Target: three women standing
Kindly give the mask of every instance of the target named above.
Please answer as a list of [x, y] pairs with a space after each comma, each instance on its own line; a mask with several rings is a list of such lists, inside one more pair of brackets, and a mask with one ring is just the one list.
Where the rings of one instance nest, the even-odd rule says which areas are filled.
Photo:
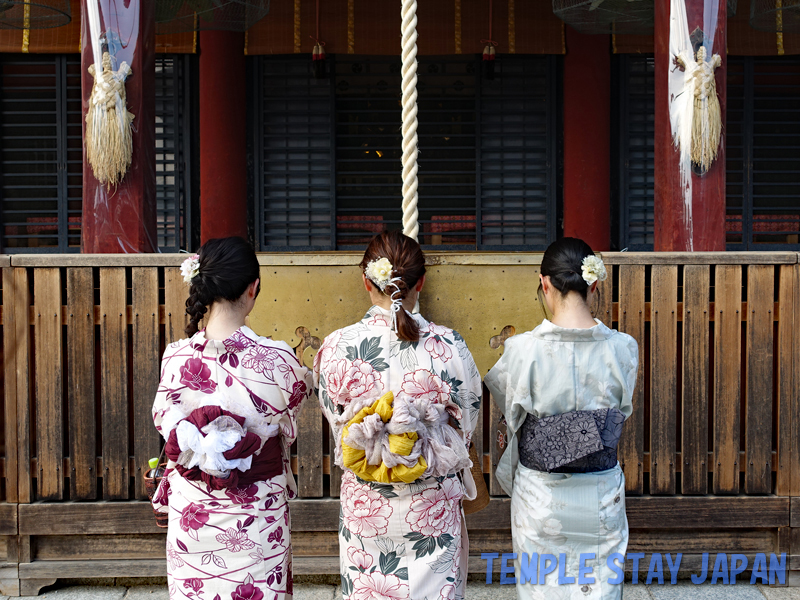
[[[167, 541], [167, 568], [170, 599], [205, 598], [209, 600], [281, 600], [292, 597], [291, 540], [288, 500], [297, 494], [290, 466], [290, 447], [297, 435], [296, 420], [302, 401], [312, 393], [311, 376], [287, 344], [259, 336], [244, 324], [260, 290], [258, 261], [251, 247], [239, 237], [207, 241], [196, 257], [188, 258], [183, 268], [191, 289], [186, 312], [191, 316], [186, 332], [190, 337], [168, 345], [163, 355], [161, 377], [153, 408], [154, 423], [166, 441], [167, 469], [154, 498], [154, 507], [169, 514]], [[197, 331], [198, 324], [205, 315], [206, 329]]]
[[[476, 497], [468, 450], [480, 411], [482, 388], [479, 370], [459, 333], [411, 313], [425, 282], [425, 259], [418, 243], [398, 232], [383, 232], [371, 240], [360, 266], [372, 305], [361, 321], [328, 335], [315, 358], [313, 380], [335, 440], [335, 463], [343, 468], [339, 530], [341, 582], [344, 597], [352, 600], [418, 598], [452, 600], [463, 598], [467, 571], [468, 539], [461, 502]], [[300, 403], [312, 393], [312, 376], [286, 344], [258, 336], [243, 323], [259, 292], [259, 265], [251, 248], [240, 238], [208, 241], [185, 267], [190, 289], [188, 339], [170, 344], [164, 354], [161, 380], [153, 409], [155, 424], [167, 441], [168, 468], [154, 499], [154, 506], [169, 514], [167, 552], [170, 599], [253, 600], [291, 598], [292, 589], [289, 500], [296, 492], [289, 461]], [[577, 577], [581, 554], [595, 553], [593, 584], [557, 585], [553, 575], [544, 586], [517, 583], [520, 598], [620, 599], [622, 586], [611, 584], [606, 559], [613, 552], [625, 553], [628, 538], [623, 475], [615, 456], [623, 420], [632, 413], [631, 401], [638, 368], [638, 346], [632, 337], [613, 331], [591, 317], [589, 304], [606, 272], [601, 261], [581, 240], [565, 238], [549, 246], [541, 266], [541, 287], [553, 320], [506, 341], [504, 354], [485, 379], [506, 418], [511, 438], [496, 475], [511, 498], [513, 546], [518, 556], [565, 555], [567, 576]], [[196, 326], [209, 309], [204, 331]], [[518, 578], [528, 565], [518, 564]]]
[[468, 450], [479, 412], [482, 389], [480, 375], [465, 342], [457, 332], [411, 313], [425, 282], [424, 256], [417, 242], [398, 232], [382, 232], [371, 241], [361, 263], [364, 285], [373, 303], [361, 321], [328, 335], [314, 360], [314, 380], [319, 389], [319, 399], [336, 441], [336, 463], [345, 469], [341, 483], [340, 556], [343, 596], [354, 600], [419, 598], [452, 600], [463, 598], [469, 544], [460, 500], [475, 497]]
[[[592, 317], [589, 307], [598, 282], [607, 276], [602, 262], [583, 241], [565, 237], [547, 248], [541, 266], [541, 286], [553, 321], [545, 319], [535, 330], [507, 339], [503, 356], [484, 379], [505, 417], [511, 438], [495, 474], [511, 499], [512, 544], [517, 555], [518, 594], [521, 599], [621, 599], [623, 586], [608, 583], [617, 576], [606, 564], [611, 553], [626, 554], [628, 527], [625, 511], [625, 479], [615, 454], [624, 419], [632, 413], [632, 397], [638, 369], [638, 345], [632, 337], [612, 330]], [[521, 564], [521, 556], [535, 560], [534, 555], [565, 555], [567, 577], [574, 577], [575, 583], [559, 586], [555, 572], [546, 579], [546, 587], [523, 582], [519, 576], [528, 564]], [[595, 554], [585, 565], [593, 567], [594, 584], [579, 582], [578, 571], [581, 554]]]

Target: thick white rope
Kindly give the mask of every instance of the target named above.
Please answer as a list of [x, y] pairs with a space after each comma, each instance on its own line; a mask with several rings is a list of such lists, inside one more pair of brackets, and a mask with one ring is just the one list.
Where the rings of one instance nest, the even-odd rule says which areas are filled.
[[103, 70], [102, 61], [102, 55], [100, 39], [101, 35], [101, 26], [100, 21], [99, 8], [97, 4], [97, 0], [88, 0], [86, 3], [87, 18], [91, 37], [90, 42], [92, 47], [93, 59], [96, 74], [102, 74]]
[[403, 219], [403, 233], [417, 241], [419, 231], [418, 220], [418, 169], [417, 165], [418, 151], [417, 82], [417, 19], [416, 14], [417, 0], [402, 0], [401, 16], [402, 20], [402, 140]]

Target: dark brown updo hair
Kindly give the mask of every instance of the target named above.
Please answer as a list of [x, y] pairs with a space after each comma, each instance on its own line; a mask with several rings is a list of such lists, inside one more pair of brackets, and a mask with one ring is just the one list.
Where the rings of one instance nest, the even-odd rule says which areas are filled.
[[[395, 291], [394, 287], [395, 283], [399, 290], [399, 297], [403, 300], [425, 274], [425, 258], [420, 246], [416, 241], [399, 231], [385, 231], [373, 237], [366, 250], [360, 265], [363, 273], [370, 262], [385, 258], [393, 265], [392, 278], [398, 277], [402, 280], [387, 286], [383, 293], [389, 297]], [[419, 341], [419, 325], [404, 309], [397, 312], [397, 335], [400, 340], [415, 342]], [[367, 279], [375, 289], [380, 289], [371, 280]]]
[[[199, 323], [209, 308], [215, 301], [222, 300], [234, 302], [240, 299], [250, 285], [260, 277], [258, 261], [252, 246], [239, 236], [208, 240], [199, 250], [199, 272], [191, 281], [189, 297], [186, 302], [186, 314], [191, 317], [184, 331], [190, 337], [197, 333]], [[256, 293], [260, 291], [260, 286]]]
[[551, 284], [564, 296], [572, 291], [578, 292], [586, 302], [589, 286], [583, 278], [582, 271], [583, 260], [586, 256], [595, 255], [590, 246], [582, 240], [575, 238], [565, 237], [551, 244], [546, 250], [541, 263], [541, 275], [550, 277]]

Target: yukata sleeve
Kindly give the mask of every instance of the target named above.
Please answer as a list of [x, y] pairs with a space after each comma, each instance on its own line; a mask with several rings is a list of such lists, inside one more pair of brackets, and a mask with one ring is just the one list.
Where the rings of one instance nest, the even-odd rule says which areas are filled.
[[466, 445], [469, 446], [480, 415], [480, 409], [483, 391], [483, 386], [479, 371], [465, 341], [459, 334], [454, 332], [455, 339], [454, 344], [461, 360], [463, 383], [459, 391], [459, 402], [462, 413], [462, 419], [459, 424], [464, 432]]
[[638, 373], [639, 361], [639, 357], [638, 344], [634, 338], [626, 334], [619, 334], [622, 338], [622, 343], [617, 353], [617, 358], [619, 362], [619, 366], [622, 376], [622, 396], [619, 409], [622, 412], [626, 419], [631, 416], [633, 410], [632, 399], [635, 388]]
[[301, 408], [303, 401], [312, 396], [314, 392], [312, 375], [309, 369], [300, 363], [292, 349], [286, 344], [281, 342], [276, 346], [279, 353], [279, 359], [276, 365], [275, 381], [283, 401], [283, 406], [279, 406], [284, 412], [280, 420], [281, 430], [285, 443], [291, 446], [297, 436], [297, 417]]
[[533, 400], [531, 392], [532, 369], [534, 360], [534, 348], [520, 336], [515, 336], [506, 340], [504, 353], [483, 380], [490, 391], [494, 400], [505, 417], [510, 429], [517, 431], [528, 413], [533, 411]]
[[485, 377], [484, 381], [507, 421], [508, 443], [495, 471], [498, 482], [508, 495], [512, 495], [514, 478], [519, 461], [518, 432], [528, 413], [533, 411], [533, 401], [530, 388], [531, 384], [535, 347], [519, 335], [506, 340], [504, 354]]
[[[319, 401], [322, 412], [336, 435], [337, 434], [339, 412], [331, 395], [335, 391], [329, 388], [328, 382], [338, 373], [338, 362], [335, 358], [336, 346], [334, 336], [327, 336], [314, 359], [313, 370], [313, 385]], [[346, 359], [339, 359], [347, 363]]]
[[152, 409], [152, 415], [155, 427], [166, 440], [179, 421], [189, 416], [184, 411], [180, 401], [182, 388], [186, 387], [180, 382], [180, 375], [178, 368], [179, 361], [173, 360], [180, 351], [180, 346], [176, 343], [168, 346], [162, 357], [161, 374]]

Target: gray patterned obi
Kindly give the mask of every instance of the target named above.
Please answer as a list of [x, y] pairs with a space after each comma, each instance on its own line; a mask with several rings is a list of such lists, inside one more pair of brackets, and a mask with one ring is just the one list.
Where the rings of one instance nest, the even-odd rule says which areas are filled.
[[520, 462], [526, 467], [533, 470], [560, 473], [584, 473], [601, 471], [613, 468], [617, 462], [617, 447], [625, 418], [622, 412], [615, 408], [586, 411], [574, 411], [541, 418], [528, 414], [520, 430], [519, 449]]

